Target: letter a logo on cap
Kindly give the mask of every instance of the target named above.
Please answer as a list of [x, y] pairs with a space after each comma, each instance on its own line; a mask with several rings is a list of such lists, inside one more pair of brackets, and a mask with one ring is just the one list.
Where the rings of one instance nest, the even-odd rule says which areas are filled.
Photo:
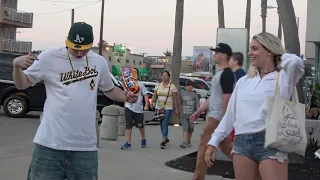
[[77, 43], [82, 43], [84, 41], [84, 37], [80, 37], [78, 33], [76, 36], [76, 39], [73, 41]]

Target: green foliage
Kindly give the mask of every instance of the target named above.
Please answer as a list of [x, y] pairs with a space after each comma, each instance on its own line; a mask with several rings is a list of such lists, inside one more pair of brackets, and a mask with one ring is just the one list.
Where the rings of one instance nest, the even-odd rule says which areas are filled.
[[311, 149], [315, 151], [319, 149], [320, 149], [320, 142], [316, 139], [314, 137], [310, 137], [309, 139], [308, 137], [307, 149]]
[[163, 52], [164, 55], [168, 57], [172, 56], [172, 52], [171, 51], [167, 49], [165, 52]]
[[316, 102], [319, 108], [320, 106], [319, 107], [320, 103], [320, 83], [317, 83], [314, 87], [312, 91], [313, 96], [317, 97], [316, 98]]

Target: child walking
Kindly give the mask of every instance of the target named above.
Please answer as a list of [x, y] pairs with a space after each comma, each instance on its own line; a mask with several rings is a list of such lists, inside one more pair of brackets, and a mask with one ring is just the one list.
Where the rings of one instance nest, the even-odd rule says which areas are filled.
[[185, 92], [181, 92], [180, 99], [180, 121], [182, 125], [183, 129], [183, 143], [179, 147], [184, 148], [191, 147], [191, 142], [190, 142], [192, 135], [194, 131], [194, 123], [189, 120], [191, 115], [200, 107], [199, 103], [199, 99], [198, 95], [194, 92], [193, 91], [193, 81], [189, 80], [187, 80], [185, 84], [186, 91]]

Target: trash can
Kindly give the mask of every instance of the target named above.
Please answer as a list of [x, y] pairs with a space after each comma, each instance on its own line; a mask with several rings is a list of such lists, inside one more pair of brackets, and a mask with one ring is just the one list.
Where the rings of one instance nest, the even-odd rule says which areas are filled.
[[114, 106], [106, 106], [108, 107], [104, 107], [101, 112], [102, 116], [102, 122], [100, 126], [100, 138], [104, 140], [112, 140], [116, 141], [117, 140], [118, 132], [118, 117], [120, 113], [118, 108]]
[[96, 129], [97, 143], [97, 148], [99, 146], [100, 136], [100, 127], [99, 123], [101, 120], [100, 113], [97, 109], [96, 112]]

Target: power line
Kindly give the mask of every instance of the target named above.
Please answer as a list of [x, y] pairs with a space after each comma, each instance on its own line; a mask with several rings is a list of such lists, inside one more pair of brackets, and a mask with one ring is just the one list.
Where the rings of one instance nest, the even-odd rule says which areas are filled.
[[44, 1], [49, 3], [60, 8], [62, 8], [66, 10], [67, 10], [67, 8], [57, 5], [54, 3], [50, 1]]
[[46, 15], [59, 13], [72, 10], [72, 9], [76, 9], [92, 5], [97, 3], [101, 1], [91, 1], [93, 2], [85, 5], [84, 5], [73, 8], [63, 10], [52, 12], [47, 13], [35, 14], [33, 15]]

